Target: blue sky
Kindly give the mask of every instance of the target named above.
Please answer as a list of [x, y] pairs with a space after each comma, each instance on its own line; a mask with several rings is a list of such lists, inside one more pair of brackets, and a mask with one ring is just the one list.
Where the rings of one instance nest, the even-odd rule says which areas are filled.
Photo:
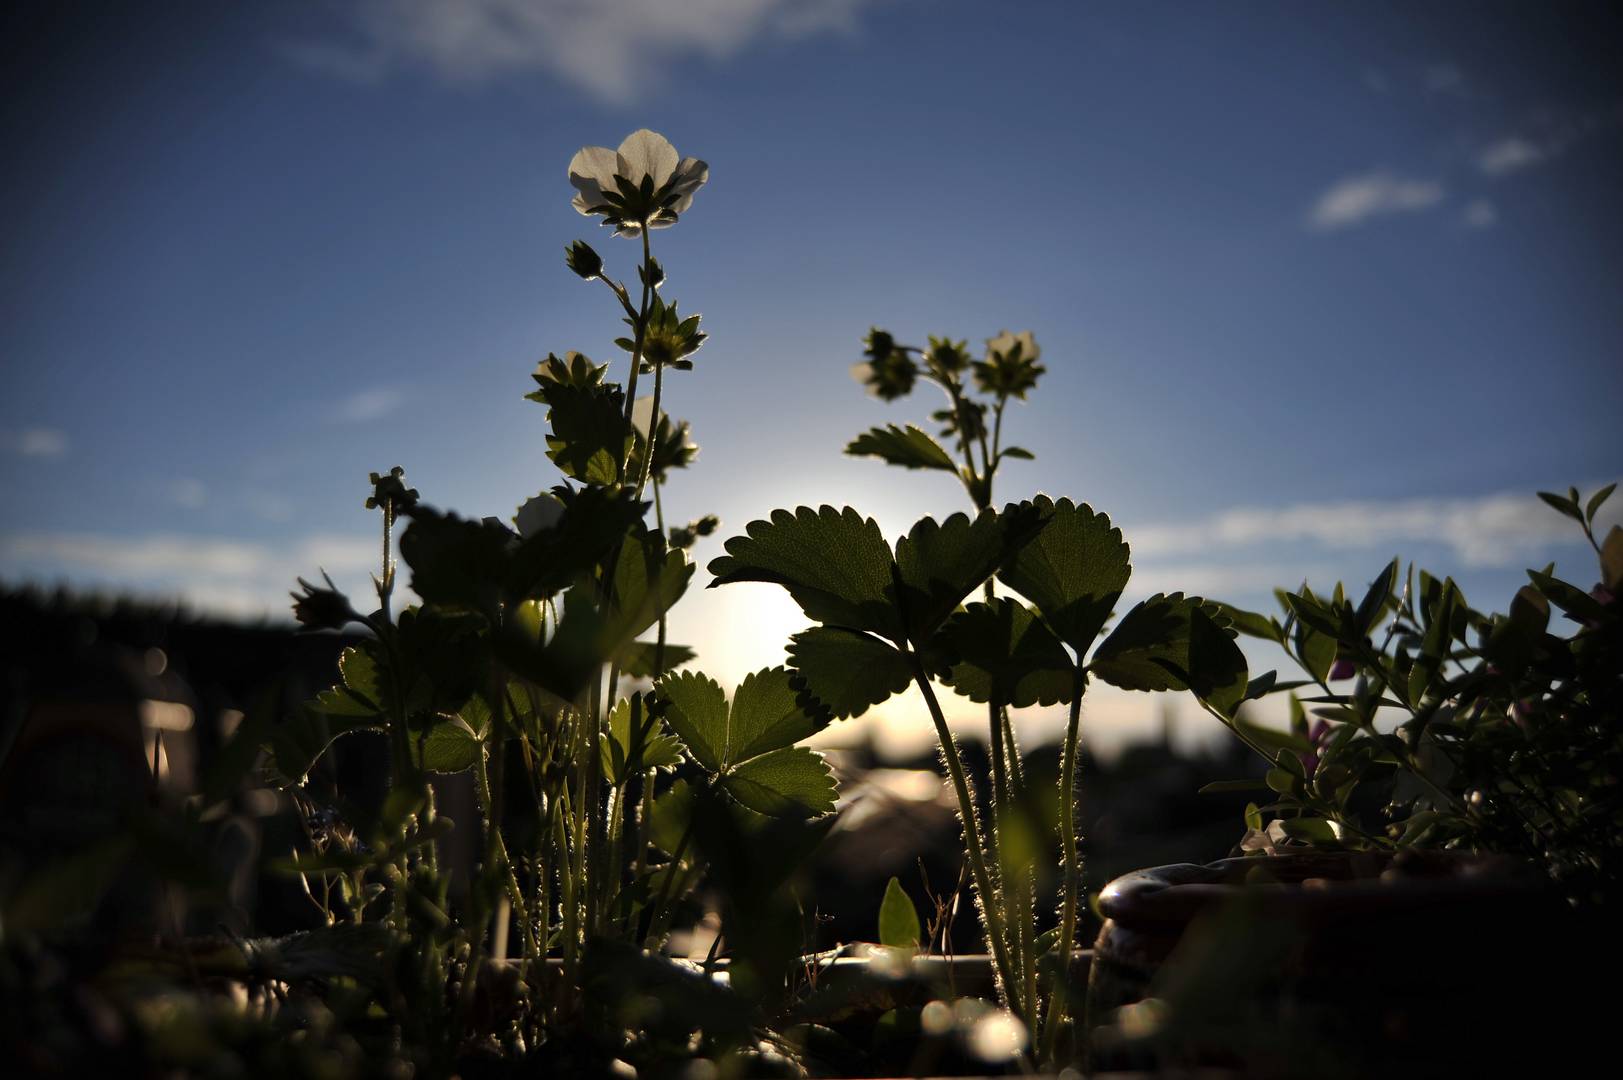
[[[672, 518], [720, 513], [725, 537], [778, 506], [849, 502], [899, 534], [918, 516], [961, 508], [953, 483], [842, 457], [848, 438], [873, 423], [922, 421], [934, 401], [873, 402], [845, 374], [869, 325], [981, 341], [1005, 328], [1034, 330], [1050, 371], [1034, 400], [1010, 416], [1011, 437], [1038, 455], [1000, 474], [1000, 499], [1064, 493], [1111, 513], [1134, 545], [1138, 592], [1179, 587], [1261, 607], [1271, 584], [1365, 582], [1396, 552], [1459, 577], [1479, 606], [1502, 608], [1528, 565], [1553, 560], [1579, 582], [1594, 577], [1581, 538], [1531, 497], [1536, 488], [1601, 485], [1622, 474], [1623, 83], [1608, 71], [1620, 25], [1598, 5], [982, 4], [917, 0], [601, 0], [593, 4], [471, 0], [461, 3], [278, 5], [34, 5], [6, 15], [0, 287], [0, 582], [49, 581], [184, 597], [197, 608], [279, 616], [291, 576], [324, 567], [359, 588], [374, 556], [365, 474], [400, 463], [427, 500], [471, 514], [503, 514], [557, 479], [543, 452], [542, 409], [521, 399], [537, 358], [570, 348], [618, 362], [609, 294], [567, 274], [561, 248], [584, 236], [628, 277], [635, 250], [572, 211], [565, 168], [573, 152], [649, 126], [712, 167], [689, 215], [654, 239], [682, 309], [702, 311], [712, 340], [668, 387], [668, 409], [692, 421], [701, 459], [666, 492]], [[672, 628], [725, 683], [780, 658], [796, 612], [764, 586], [691, 595]], [[1149, 703], [1100, 697], [1096, 731], [1137, 730]]]

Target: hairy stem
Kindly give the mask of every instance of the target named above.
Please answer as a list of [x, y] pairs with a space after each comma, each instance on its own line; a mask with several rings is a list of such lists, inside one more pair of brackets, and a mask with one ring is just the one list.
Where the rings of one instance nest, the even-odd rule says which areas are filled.
[[1050, 1059], [1065, 1011], [1065, 983], [1068, 979], [1079, 907], [1080, 873], [1076, 823], [1076, 787], [1080, 710], [1086, 683], [1085, 668], [1079, 663], [1076, 667], [1066, 734], [1063, 746], [1059, 798], [1063, 869], [1063, 893], [1059, 939], [1057, 943], [1058, 965], [1055, 975], [1049, 1010], [1042, 1033], [1040, 1061]]
[[936, 729], [942, 752], [959, 804], [966, 847], [986, 935], [993, 953], [1000, 991], [1006, 1006], [1025, 1022], [1019, 999], [1019, 982], [1016, 978], [1009, 953], [1004, 922], [988, 868], [973, 795], [956, 744], [923, 666], [915, 654], [908, 653], [914, 677], [924, 697]]

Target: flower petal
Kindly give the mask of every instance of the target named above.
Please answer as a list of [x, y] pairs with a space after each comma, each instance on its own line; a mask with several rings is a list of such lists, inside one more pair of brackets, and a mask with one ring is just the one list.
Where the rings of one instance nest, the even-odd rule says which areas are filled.
[[670, 210], [676, 214], [684, 213], [690, 207], [695, 193], [708, 179], [708, 166], [705, 162], [692, 158], [685, 158], [680, 164], [675, 172], [671, 188], [671, 200], [668, 204]]
[[641, 129], [626, 137], [618, 149], [620, 175], [638, 185], [645, 176], [651, 176], [656, 189], [663, 185], [675, 171], [679, 163], [677, 151], [663, 136], [648, 129]]
[[605, 147], [582, 147], [571, 160], [568, 171], [571, 183], [579, 187], [582, 180], [593, 181], [597, 187], [612, 187], [614, 177], [618, 164], [618, 157], [615, 152]]
[[603, 147], [585, 147], [576, 153], [570, 163], [568, 172], [570, 183], [578, 190], [573, 204], [580, 213], [590, 215], [593, 207], [602, 205], [605, 201], [602, 194], [604, 186], [613, 188], [613, 178], [618, 162], [615, 152]]
[[1006, 355], [1012, 349], [1016, 342], [1016, 336], [1007, 330], [1003, 330], [996, 337], [987, 339], [986, 344], [988, 354]]

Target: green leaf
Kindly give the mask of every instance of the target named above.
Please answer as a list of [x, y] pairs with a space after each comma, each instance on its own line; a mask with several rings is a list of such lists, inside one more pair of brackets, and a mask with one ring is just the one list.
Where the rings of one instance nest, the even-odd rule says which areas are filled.
[[751, 759], [735, 767], [721, 778], [721, 788], [745, 807], [773, 817], [796, 817], [815, 816], [831, 812], [835, 806], [837, 791], [831, 771], [822, 756], [806, 748], [790, 747], [776, 750]]
[[1604, 619], [1607, 614], [1607, 608], [1587, 593], [1545, 572], [1529, 570], [1528, 574], [1541, 593], [1562, 610], [1580, 620], [1595, 621]]
[[906, 659], [896, 649], [872, 636], [835, 627], [814, 627], [791, 637], [788, 653], [797, 684], [829, 709], [835, 719], [858, 716], [905, 689], [912, 680], [913, 672]]
[[1042, 527], [1042, 516], [1029, 504], [1015, 504], [1001, 514], [985, 509], [973, 521], [960, 512], [939, 523], [928, 517], [919, 521], [895, 547], [901, 599], [910, 640], [922, 646], [967, 596], [983, 584]]
[[322, 692], [306, 705], [309, 709], [328, 715], [371, 719], [381, 714], [383, 697], [378, 677], [376, 663], [370, 655], [357, 646], [343, 649], [339, 659], [341, 683]]
[[1197, 600], [1175, 593], [1170, 595], [1157, 594], [1133, 607], [1094, 653], [1089, 670], [1114, 686], [1131, 690], [1179, 690], [1188, 688], [1187, 677], [1174, 672], [1189, 672], [1190, 613], [1198, 604]]
[[702, 768], [711, 773], [719, 773], [724, 766], [727, 743], [729, 712], [724, 691], [720, 685], [702, 673], [679, 672], [665, 676], [657, 687], [663, 706], [663, 717]]
[[549, 527], [536, 529], [525, 536], [511, 552], [507, 591], [519, 598], [541, 598], [555, 594], [591, 572], [619, 548], [629, 532], [639, 527], [649, 503], [637, 500], [631, 491], [598, 487], [573, 488], [563, 485], [552, 490], [565, 506], [561, 517]]
[[1023, 460], [1035, 460], [1035, 455], [1023, 448], [1018, 446], [1010, 446], [1002, 449], [999, 454], [1000, 457], [1013, 458]]
[[988, 603], [972, 603], [949, 619], [936, 639], [953, 665], [944, 681], [972, 701], [1019, 707], [1056, 704], [1070, 699], [1075, 689], [1075, 667], [1061, 643], [1028, 607], [1012, 599], [999, 597]]
[[1317, 681], [1324, 681], [1333, 666], [1337, 651], [1337, 644], [1334, 638], [1311, 628], [1304, 623], [1298, 623], [1296, 635], [1297, 650], [1306, 671]]
[[1283, 795], [1290, 795], [1298, 783], [1298, 778], [1292, 773], [1282, 768], [1272, 768], [1267, 771], [1265, 780], [1268, 787], [1277, 793]]
[[1592, 524], [1597, 512], [1613, 492], [1617, 486], [1615, 482], [1605, 486], [1596, 492], [1589, 499], [1585, 508], [1585, 516], [1588, 522]]
[[1277, 671], [1270, 670], [1251, 679], [1247, 685], [1243, 698], [1243, 701], [1258, 700], [1274, 691], [1277, 681]]
[[922, 927], [914, 904], [908, 896], [897, 877], [893, 876], [890, 880], [880, 907], [878, 921], [879, 943], [887, 947], [917, 950], [922, 936]]
[[486, 612], [496, 612], [502, 601], [509, 569], [510, 550], [517, 535], [494, 518], [476, 521], [434, 511], [419, 504], [411, 509], [411, 521], [399, 538], [401, 559], [412, 569], [411, 587], [425, 602]]
[[1127, 583], [1131, 574], [1129, 548], [1106, 515], [1094, 512], [1087, 504], [1075, 505], [1068, 498], [1053, 502], [1041, 495], [1031, 504], [1048, 522], [1000, 574], [1001, 580], [1033, 603], [1059, 638], [1075, 650], [1081, 660], [1103, 627]]
[[631, 777], [647, 769], [666, 768], [679, 764], [681, 744], [677, 737], [664, 732], [661, 722], [648, 707], [648, 702], [643, 694], [635, 694], [618, 702], [608, 716], [604, 735], [599, 744], [605, 777], [616, 786], [623, 784]]
[[1428, 620], [1420, 655], [1416, 657], [1410, 671], [1407, 696], [1410, 703], [1418, 705], [1441, 673], [1443, 663], [1447, 656], [1452, 638], [1453, 613], [1458, 601], [1458, 592], [1451, 578], [1442, 583], [1440, 593], [1434, 605], [1428, 608]]
[[618, 388], [605, 385], [587, 387], [548, 381], [530, 396], [548, 405], [551, 433], [547, 436], [548, 456], [567, 475], [579, 481], [599, 485], [611, 485], [618, 481], [620, 467], [633, 443], [633, 433], [624, 413], [624, 398]]
[[1585, 519], [1582, 511], [1574, 498], [1547, 492], [1538, 492], [1538, 497], [1546, 503], [1561, 513], [1582, 523]]
[[1314, 844], [1335, 845], [1339, 843], [1339, 839], [1332, 825], [1328, 820], [1319, 818], [1282, 819], [1282, 828], [1288, 837]]
[[614, 568], [613, 597], [606, 625], [608, 653], [618, 652], [636, 635], [649, 628], [681, 598], [693, 574], [694, 567], [681, 549], [669, 550], [663, 533], [651, 530], [626, 538]]
[[746, 535], [729, 539], [725, 545], [726, 554], [709, 563], [713, 586], [740, 581], [763, 581], [781, 584], [809, 617], [819, 622], [875, 632], [895, 642], [905, 638], [900, 618], [892, 601], [893, 562], [889, 546], [873, 519], [864, 519], [854, 510], [824, 506], [817, 510], [807, 507], [773, 512], [770, 521], [757, 520], [746, 525]]
[[1607, 588], [1615, 592], [1623, 588], [1623, 526], [1614, 525], [1609, 531], [1601, 546], [1600, 562], [1603, 582]]
[[846, 454], [857, 456], [872, 456], [880, 458], [888, 463], [911, 469], [937, 469], [956, 473], [957, 466], [946, 450], [924, 431], [912, 425], [904, 428], [887, 424], [884, 428], [874, 428], [853, 440], [845, 449]]
[[1285, 601], [1300, 623], [1330, 638], [1333, 643], [1340, 636], [1342, 628], [1332, 609], [1321, 602], [1317, 597], [1304, 587], [1301, 593], [1286, 594]]
[[408, 739], [413, 759], [420, 768], [430, 772], [450, 774], [473, 768], [482, 752], [482, 744], [477, 732], [460, 715], [441, 718], [431, 725], [426, 734], [412, 733]]
[[1197, 696], [1226, 717], [1232, 717], [1237, 707], [1246, 697], [1248, 686], [1248, 671], [1245, 656], [1233, 640], [1204, 610], [1197, 606], [1191, 609], [1187, 668], [1189, 687]]
[[1269, 617], [1220, 602], [1214, 602], [1217, 609], [1239, 633], [1264, 640], [1278, 642], [1282, 640], [1281, 630], [1277, 623]]
[[1400, 559], [1394, 558], [1377, 577], [1358, 606], [1354, 616], [1355, 626], [1361, 636], [1368, 636], [1378, 623], [1387, 608], [1400, 567]]
[[663, 669], [656, 673], [655, 662], [658, 642], [634, 641], [623, 647], [617, 658], [622, 674], [632, 678], [651, 678], [689, 662], [696, 656], [695, 650], [689, 646], [667, 643], [663, 646]]
[[794, 686], [788, 668], [776, 667], [755, 672], [746, 676], [736, 690], [732, 702], [725, 763], [732, 764], [792, 745], [822, 729], [831, 720], [827, 710]]

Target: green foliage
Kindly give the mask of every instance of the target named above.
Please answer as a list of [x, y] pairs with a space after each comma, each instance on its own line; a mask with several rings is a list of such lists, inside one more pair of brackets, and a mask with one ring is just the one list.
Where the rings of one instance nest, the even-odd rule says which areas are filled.
[[1012, 599], [999, 598], [987, 603], [972, 603], [949, 619], [942, 633], [942, 651], [952, 664], [944, 680], [959, 693], [977, 702], [994, 702], [1014, 707], [1055, 704], [1071, 700], [1075, 690], [1074, 664], [1060, 642], [1032, 610]]
[[932, 518], [922, 518], [896, 546], [898, 603], [910, 641], [923, 645], [968, 594], [978, 588], [1045, 526], [1044, 517], [1030, 504], [1014, 504], [1000, 514], [989, 510], [981, 512], [972, 522], [965, 514], [954, 514], [938, 525]]
[[1130, 576], [1129, 548], [1107, 516], [1062, 498], [1056, 503], [1041, 495], [1032, 501], [1036, 510], [1048, 523], [999, 575], [1003, 582], [1033, 603], [1059, 638], [1074, 649], [1079, 657], [1085, 654], [1111, 614]]
[[794, 689], [787, 669], [774, 667], [751, 674], [740, 684], [730, 707], [720, 685], [701, 674], [679, 673], [666, 676], [656, 685], [664, 718], [700, 767], [714, 776], [719, 787], [749, 809], [772, 816], [813, 816], [833, 811], [836, 793], [833, 777], [821, 755], [792, 745], [827, 725], [829, 714]]
[[481, 735], [461, 717], [453, 715], [443, 717], [430, 724], [423, 733], [411, 736], [410, 744], [415, 764], [424, 771], [445, 774], [463, 772], [473, 768], [483, 750]]
[[622, 464], [635, 439], [625, 414], [624, 394], [616, 387], [604, 384], [592, 386], [546, 380], [527, 397], [547, 405], [550, 433], [547, 438], [548, 456], [567, 476], [581, 482], [604, 485], [615, 484], [620, 478]]
[[793, 511], [776, 510], [769, 521], [753, 521], [746, 526], [746, 534], [726, 541], [726, 554], [709, 563], [713, 587], [739, 581], [761, 581], [781, 584], [809, 617], [820, 622], [879, 634], [893, 641], [903, 640], [906, 632], [894, 604], [891, 550], [873, 519], [864, 519], [854, 510], [824, 506], [817, 510], [802, 506]]
[[856, 717], [905, 689], [913, 677], [911, 668], [901, 653], [885, 642], [868, 634], [839, 627], [812, 627], [792, 636], [788, 651], [797, 684], [828, 709], [835, 718]]
[[666, 732], [663, 724], [651, 709], [648, 697], [639, 693], [620, 700], [609, 713], [600, 747], [604, 775], [613, 784], [620, 785], [646, 769], [667, 769], [679, 764], [681, 743], [676, 737]]
[[958, 468], [948, 453], [927, 433], [912, 425], [901, 426], [887, 425], [874, 428], [853, 440], [846, 448], [845, 453], [855, 456], [873, 456], [892, 464], [911, 469], [936, 469], [956, 473]]
[[[1609, 795], [1623, 769], [1617, 674], [1623, 667], [1623, 613], [1606, 553], [1617, 528], [1601, 543], [1593, 533], [1594, 516], [1612, 490], [1608, 486], [1583, 501], [1576, 490], [1539, 497], [1582, 529], [1599, 555], [1600, 583], [1589, 589], [1557, 578], [1552, 568], [1529, 570], [1530, 584], [1518, 590], [1502, 615], [1472, 609], [1457, 583], [1393, 561], [1377, 573], [1355, 606], [1339, 584], [1328, 598], [1304, 587], [1279, 594], [1284, 621], [1246, 614], [1235, 623], [1278, 642], [1321, 692], [1300, 701], [1292, 694], [1292, 731], [1281, 733], [1234, 716], [1229, 726], [1269, 763], [1268, 783], [1278, 797], [1247, 820], [1249, 849], [1272, 850], [1283, 844], [1386, 849], [1433, 847], [1511, 854], [1543, 866], [1575, 906], [1612, 903], [1623, 886], [1623, 808]], [[1254, 680], [1247, 696], [1291, 691], [1305, 683]], [[1558, 634], [1551, 612], [1561, 611], [1576, 630]]]
[[879, 943], [892, 948], [917, 949], [923, 934], [916, 908], [901, 885], [899, 879], [893, 876], [888, 883], [878, 916]]
[[668, 304], [656, 294], [652, 298], [643, 339], [642, 368], [643, 373], [652, 372], [657, 365], [683, 370], [691, 370], [692, 362], [687, 358], [701, 347], [708, 335], [698, 330], [701, 316], [680, 317], [675, 301]]

